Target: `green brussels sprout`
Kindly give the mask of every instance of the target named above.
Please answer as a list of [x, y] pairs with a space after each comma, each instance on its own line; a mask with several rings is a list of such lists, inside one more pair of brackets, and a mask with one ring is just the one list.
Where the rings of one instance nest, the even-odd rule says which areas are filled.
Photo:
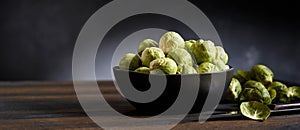
[[163, 71], [164, 73], [169, 74], [176, 74], [177, 70], [177, 65], [175, 61], [169, 58], [158, 58], [160, 59], [153, 60], [150, 64], [150, 68], [150, 73], [153, 74], [153, 72], [151, 72], [153, 70], [159, 69]]
[[213, 64], [216, 66], [218, 71], [224, 71], [229, 69], [229, 66], [224, 64], [224, 62], [220, 60], [213, 60]]
[[194, 56], [197, 62], [197, 64], [200, 64], [204, 62], [211, 62], [215, 59], [216, 55], [216, 50], [213, 42], [208, 40], [209, 41], [199, 40], [197, 42], [192, 45], [191, 49]]
[[150, 69], [147, 67], [140, 67], [136, 69], [135, 72], [147, 74], [150, 74]]
[[192, 51], [192, 49], [191, 49], [193, 44], [197, 43], [196, 42], [196, 40], [188, 40], [190, 41], [185, 41], [185, 48], [189, 50], [190, 51]]
[[254, 79], [264, 84], [265, 85], [267, 85], [273, 82], [274, 75], [272, 71], [267, 66], [263, 65], [258, 65], [254, 66], [251, 70], [251, 72], [253, 79]]
[[[262, 97], [263, 102], [261, 102], [268, 105], [271, 104], [272, 100], [270, 95], [268, 91], [265, 87], [261, 82], [253, 81], [254, 80], [250, 80], [246, 82], [243, 86], [245, 88], [252, 88], [258, 90], [261, 94], [263, 98]], [[251, 96], [250, 94], [249, 96]]]
[[138, 55], [130, 53], [129, 53], [127, 54], [126, 54], [120, 59], [119, 66], [120, 69], [128, 70], [132, 70], [132, 71], [136, 69], [141, 65], [141, 61]]
[[255, 101], [251, 101], [249, 102], [245, 102], [241, 103], [240, 108], [242, 114], [247, 117], [251, 119], [258, 120], [265, 120], [270, 116], [271, 112], [271, 111], [268, 106], [265, 105], [259, 102]]
[[275, 89], [268, 89], [268, 91], [270, 95], [272, 100], [274, 100], [276, 98], [277, 94]]
[[219, 71], [218, 67], [215, 65], [209, 62], [205, 62], [201, 64], [200, 64], [197, 69], [198, 73], [204, 73], [215, 72]]
[[276, 96], [274, 100], [275, 102], [288, 103], [290, 102], [289, 91], [287, 87], [287, 86], [280, 82], [276, 81], [274, 82], [273, 82], [268, 86], [268, 90], [270, 90], [274, 89], [276, 92]]
[[186, 50], [181, 48], [176, 48], [178, 49], [175, 49], [169, 52], [167, 56], [169, 58], [173, 59], [177, 64], [178, 65], [188, 65], [192, 66], [194, 62], [193, 61], [192, 57]]
[[185, 47], [185, 43], [184, 40], [178, 33], [174, 32], [168, 32], [164, 34], [161, 38], [159, 43], [159, 47], [162, 49], [165, 54], [166, 54], [173, 50], [177, 48], [183, 48]]
[[293, 86], [288, 88], [289, 97], [296, 98], [300, 98], [300, 87], [298, 86]]
[[242, 87], [240, 83], [237, 79], [233, 78], [232, 79], [230, 83], [228, 92], [225, 94], [225, 99], [229, 101], [237, 101], [239, 98], [239, 96], [242, 91]]
[[146, 39], [142, 41], [139, 45], [137, 49], [138, 54], [141, 56], [143, 51], [147, 48], [154, 47], [159, 47], [158, 43], [155, 41], [151, 39]]
[[228, 62], [228, 56], [224, 49], [220, 46], [215, 46], [216, 50], [216, 58], [214, 59], [222, 60], [224, 63], [225, 64], [229, 63]]
[[154, 47], [149, 47], [151, 48], [146, 48], [143, 52], [141, 58], [142, 64], [147, 67], [151, 66], [150, 65], [150, 62], [156, 59], [162, 58], [166, 56], [164, 55], [163, 51], [160, 48]]
[[236, 73], [233, 77], [239, 80], [241, 84], [243, 84], [249, 80], [251, 80], [251, 71], [245, 71], [239, 70], [238, 69], [237, 74]]
[[247, 81], [242, 78], [244, 77], [240, 77], [242, 76], [238, 74], [234, 74], [233, 77], [233, 78], [237, 78], [235, 79], [239, 80], [239, 81], [243, 86], [244, 82], [245, 82]]
[[274, 81], [276, 82], [273, 82], [266, 87], [269, 89], [275, 89], [277, 91], [286, 91], [288, 89], [286, 85], [278, 81]]
[[189, 65], [180, 65], [179, 64], [177, 73], [180, 74], [196, 74], [197, 72], [195, 68]]
[[263, 99], [262, 93], [258, 90], [254, 88], [244, 88], [241, 93], [240, 97], [240, 101], [255, 101], [264, 102]]

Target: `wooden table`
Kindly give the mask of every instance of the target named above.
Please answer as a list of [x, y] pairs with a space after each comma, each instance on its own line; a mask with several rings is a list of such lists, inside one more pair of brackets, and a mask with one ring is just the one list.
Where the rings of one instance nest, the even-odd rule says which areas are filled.
[[[2, 82], [0, 85], [0, 129], [8, 130], [11, 129], [102, 129], [90, 119], [85, 113], [81, 107], [76, 96], [72, 82]], [[251, 120], [244, 118], [240, 118], [224, 119], [207, 121], [203, 124], [193, 121], [189, 121], [179, 124], [172, 129], [274, 129], [300, 129], [300, 113], [293, 114], [276, 116], [271, 116], [268, 120], [261, 122]], [[124, 101], [116, 93], [113, 83], [110, 81], [104, 81], [100, 83], [104, 86], [101, 89], [103, 93], [117, 104], [122, 104]], [[132, 107], [128, 105], [128, 110], [132, 109]]]

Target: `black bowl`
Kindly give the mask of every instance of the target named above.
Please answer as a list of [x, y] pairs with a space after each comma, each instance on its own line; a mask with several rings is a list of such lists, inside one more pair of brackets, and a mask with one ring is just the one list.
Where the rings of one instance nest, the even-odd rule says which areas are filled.
[[[200, 112], [207, 98], [209, 92], [212, 94], [216, 93], [216, 94], [221, 92], [221, 96], [223, 97], [228, 89], [232, 77], [235, 70], [231, 67], [231, 69], [225, 71], [210, 73], [195, 74], [191, 74], [179, 75], [180, 74], [172, 75], [162, 75], [144, 74], [126, 70], [121, 70], [116, 65], [113, 70], [116, 82], [121, 92], [126, 91], [129, 87], [133, 86], [137, 90], [143, 92], [148, 90], [151, 86], [149, 79], [157, 83], [151, 85], [157, 85], [161, 83], [165, 85], [165, 88], [155, 100], [148, 102], [143, 103], [134, 101], [127, 99], [137, 110], [143, 113], [158, 114], [162, 113], [170, 107], [175, 101], [179, 93], [181, 86], [192, 90], [193, 92], [193, 87], [199, 87], [198, 95], [194, 104], [190, 111], [190, 113]], [[219, 102], [217, 102], [210, 105], [211, 108], [217, 106]], [[133, 85], [128, 85], [130, 83]]]

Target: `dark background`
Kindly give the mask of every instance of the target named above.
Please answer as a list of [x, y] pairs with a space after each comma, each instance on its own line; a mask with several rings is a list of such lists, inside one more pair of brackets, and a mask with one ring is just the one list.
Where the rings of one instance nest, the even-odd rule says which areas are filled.
[[[76, 39], [82, 27], [91, 15], [109, 1], [105, 0], [0, 0], [0, 41], [1, 45], [0, 50], [0, 81], [46, 80], [72, 80], [72, 54]], [[249, 69], [254, 65], [260, 63], [265, 64], [273, 70], [277, 79], [291, 81], [300, 83], [300, 50], [300, 23], [299, 19], [300, 13], [300, 4], [288, 1], [270, 2], [252, 1], [229, 1], [207, 0], [190, 0], [197, 6], [208, 16], [218, 32], [223, 42], [224, 47], [230, 56], [229, 64], [238, 69]], [[105, 79], [110, 79], [110, 77], [106, 77]]]

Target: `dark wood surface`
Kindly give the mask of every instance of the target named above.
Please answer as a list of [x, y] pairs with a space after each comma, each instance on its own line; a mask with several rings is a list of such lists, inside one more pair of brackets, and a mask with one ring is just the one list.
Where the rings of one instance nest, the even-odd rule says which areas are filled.
[[[2, 82], [0, 85], [0, 129], [10, 130], [11, 129], [102, 129], [90, 119], [85, 113], [81, 107], [77, 99], [72, 82]], [[254, 121], [246, 118], [228, 118], [211, 120], [201, 124], [196, 121], [190, 120], [184, 121], [172, 129], [300, 129], [300, 113], [296, 112], [293, 114], [272, 115], [269, 119], [263, 122]], [[103, 86], [101, 89], [104, 95], [112, 101], [117, 106], [121, 106], [124, 111], [134, 111], [134, 108], [123, 102], [125, 102], [116, 92], [113, 83], [109, 81], [99, 83]]]

